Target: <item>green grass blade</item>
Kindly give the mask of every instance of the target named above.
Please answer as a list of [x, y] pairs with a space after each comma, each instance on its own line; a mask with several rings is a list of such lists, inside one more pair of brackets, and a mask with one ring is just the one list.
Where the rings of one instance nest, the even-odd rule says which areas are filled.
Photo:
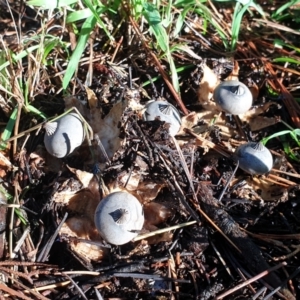
[[177, 45], [176, 45], [171, 48], [171, 52], [176, 51], [182, 51], [186, 53], [195, 59], [200, 60], [198, 61], [202, 61], [202, 57], [198, 56], [191, 48], [186, 45], [179, 44]]
[[299, 53], [300, 53], [300, 48], [290, 44], [288, 44], [279, 39], [274, 39], [274, 43], [273, 43], [275, 47], [277, 47], [281, 48], [283, 46], [294, 50]]
[[28, 111], [37, 115], [45, 120], [48, 118], [47, 115], [42, 112], [30, 104], [29, 104], [25, 106], [27, 107], [26, 108]]
[[49, 63], [47, 59], [51, 51], [56, 49], [58, 47], [64, 48], [63, 49], [68, 56], [69, 54], [68, 49], [66, 43], [62, 41], [58, 38], [54, 37], [49, 40], [46, 41], [44, 47], [43, 55], [42, 57], [42, 61], [44, 65], [49, 65]]
[[173, 86], [177, 93], [181, 92], [180, 91], [180, 88], [178, 76], [176, 69], [176, 67], [173, 59], [170, 53], [167, 57], [168, 57], [168, 61], [170, 66], [171, 76]]
[[226, 49], [228, 49], [229, 45], [228, 42], [228, 38], [224, 30], [219, 24], [215, 17], [214, 13], [211, 11], [209, 9], [204, 3], [208, 2], [204, 0], [201, 1], [193, 0], [176, 0], [173, 5], [177, 8], [183, 8], [188, 10], [192, 10], [204, 19], [204, 24], [208, 23], [212, 25], [219, 35]]
[[1, 183], [0, 188], [0, 193], [3, 194], [8, 203], [11, 203], [13, 200], [13, 196], [9, 193], [8, 192]]
[[206, 22], [210, 23], [214, 28], [215, 29], [222, 40], [223, 43], [226, 49], [229, 49], [228, 38], [224, 30], [223, 29], [215, 19], [213, 14], [207, 7], [202, 4], [198, 4], [197, 8], [195, 8], [195, 12], [206, 20]]
[[6, 147], [5, 140], [9, 139], [12, 136], [13, 130], [16, 120], [18, 110], [18, 106], [15, 106], [15, 107], [12, 113], [4, 131], [1, 136], [0, 150], [4, 150]]
[[[27, 56], [27, 55], [40, 47], [40, 45], [37, 45], [30, 47], [25, 50], [21, 51], [20, 53], [16, 55], [12, 53], [12, 57], [15, 62], [18, 61]], [[10, 65], [10, 61], [6, 61], [4, 64], [0, 65], [0, 71], [9, 66]]]
[[296, 59], [288, 57], [279, 57], [274, 59], [271, 61], [276, 62], [281, 62], [285, 63], [287, 62], [289, 63], [300, 64], [300, 61]]
[[186, 15], [191, 9], [191, 7], [187, 7], [179, 14], [175, 24], [175, 28], [173, 33], [173, 37], [176, 38], [180, 32], [183, 26]]
[[93, 5], [91, 1], [89, 0], [83, 0], [83, 3], [90, 9], [99, 25], [104, 31], [111, 41], [114, 41], [114, 39], [111, 35], [106, 26], [99, 16], [101, 13], [105, 12], [108, 8], [109, 7], [102, 6], [100, 7], [96, 10]]
[[265, 146], [266, 144], [269, 140], [274, 138], [277, 137], [288, 134], [292, 133], [291, 132], [291, 130], [285, 130], [275, 133], [268, 137], [262, 139], [261, 141]]
[[170, 67], [172, 83], [176, 91], [178, 94], [180, 89], [178, 76], [173, 58], [170, 51], [169, 44], [169, 37], [162, 23], [160, 14], [157, 8], [153, 5], [149, 3], [144, 3], [144, 9], [143, 14], [147, 21], [153, 34], [154, 34], [160, 48], [166, 56]]
[[172, 22], [173, 18], [172, 11], [172, 0], [169, 0], [166, 6], [163, 6], [163, 10], [164, 10], [162, 14], [162, 20], [161, 24], [166, 28], [169, 27]]
[[27, 225], [28, 223], [28, 221], [24, 216], [21, 210], [17, 208], [15, 208], [15, 211], [14, 211], [17, 216], [24, 225]]
[[271, 16], [272, 19], [277, 19], [281, 17], [282, 12], [291, 7], [292, 6], [299, 4], [300, 2], [299, 0], [291, 0], [284, 4], [275, 11]]
[[175, 0], [174, 5], [174, 6], [178, 8], [181, 7], [185, 7], [189, 6], [189, 7], [193, 6], [197, 4], [197, 1], [193, 0]]
[[290, 133], [295, 142], [299, 145], [297, 146], [300, 146], [300, 142], [299, 141], [298, 136], [300, 136], [300, 130], [298, 129], [294, 129], [296, 130], [291, 131], [291, 133]]
[[232, 26], [232, 36], [231, 49], [232, 51], [235, 50], [238, 39], [240, 28], [242, 21], [243, 16], [244, 14], [247, 10], [250, 5], [251, 2], [249, 1], [250, 2], [241, 8], [240, 9], [241, 5], [238, 1], [236, 4], [233, 17]]
[[295, 155], [290, 146], [288, 142], [283, 142], [283, 147], [284, 151], [289, 158], [295, 161], [300, 162], [299, 158]]
[[300, 129], [298, 128], [292, 131], [297, 135], [300, 136]]
[[92, 15], [93, 15], [92, 11], [88, 8], [80, 10], [73, 12], [72, 12], [67, 16], [66, 23], [73, 23], [80, 20], [85, 19], [86, 19]]
[[78, 0], [40, 0], [31, 0], [26, 2], [28, 6], [29, 5], [40, 7], [44, 9], [52, 9], [61, 7], [68, 6], [72, 4], [77, 3]]
[[96, 19], [93, 15], [86, 20], [82, 26], [80, 34], [77, 45], [72, 55], [65, 73], [63, 80], [63, 89], [65, 89], [68, 87], [69, 83], [77, 68], [82, 54], [84, 50], [91, 31], [93, 30], [96, 24]]
[[159, 46], [163, 52], [167, 52], [169, 48], [168, 41], [168, 36], [164, 27], [162, 26], [161, 21], [161, 17], [159, 13], [159, 12], [155, 6], [149, 3], [145, 3], [144, 5], [144, 9], [143, 14], [147, 21], [149, 25], [151, 30], [155, 37], [159, 45]]

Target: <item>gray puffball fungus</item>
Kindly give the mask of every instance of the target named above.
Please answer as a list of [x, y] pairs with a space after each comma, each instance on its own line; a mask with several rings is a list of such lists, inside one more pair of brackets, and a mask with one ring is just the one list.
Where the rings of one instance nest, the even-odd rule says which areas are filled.
[[252, 175], [260, 175], [264, 174], [268, 172], [272, 169], [273, 165], [273, 158], [271, 153], [261, 142], [255, 143], [257, 142], [248, 142], [238, 147], [235, 152], [233, 156], [234, 159], [239, 162], [239, 167], [246, 172]]
[[169, 131], [170, 136], [175, 136], [178, 132], [180, 128], [181, 124], [181, 118], [179, 113], [177, 109], [172, 105], [166, 101], [152, 101], [148, 103], [147, 103], [145, 107], [146, 109], [143, 116], [144, 120], [148, 121], [152, 121], [158, 118], [162, 121], [166, 121], [165, 122], [170, 124]]
[[243, 83], [236, 80], [231, 80], [229, 81], [225, 81], [221, 83], [215, 88], [213, 97], [216, 103], [224, 112], [236, 115], [242, 114], [246, 112], [251, 108], [253, 100], [252, 94], [248, 87]]
[[138, 200], [132, 195], [126, 192], [114, 192], [102, 199], [97, 207], [94, 219], [96, 227], [98, 231], [104, 240], [111, 244], [118, 245], [122, 245], [129, 242], [138, 235], [138, 231], [142, 229], [144, 222], [144, 216], [142, 206]]
[[44, 138], [44, 143], [47, 150], [51, 155], [60, 158], [64, 157], [68, 155], [74, 151], [77, 147], [81, 145], [84, 139], [84, 130], [82, 122], [79, 117], [77, 113], [70, 113], [53, 122], [49, 122], [44, 125], [46, 132]]

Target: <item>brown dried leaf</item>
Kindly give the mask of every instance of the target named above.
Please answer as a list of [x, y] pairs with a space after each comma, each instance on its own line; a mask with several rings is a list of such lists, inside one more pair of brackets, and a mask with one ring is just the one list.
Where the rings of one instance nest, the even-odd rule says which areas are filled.
[[265, 201], [272, 201], [283, 200], [283, 198], [287, 197], [287, 193], [288, 191], [287, 189], [283, 187], [267, 181], [262, 178], [258, 178], [254, 177], [255, 178], [249, 178], [247, 181], [249, 185], [251, 185], [254, 190], [260, 190], [260, 197]]
[[5, 177], [8, 170], [9, 168], [10, 170], [13, 166], [9, 159], [4, 155], [4, 152], [0, 151], [0, 178], [4, 179], [3, 178]]
[[[204, 110], [196, 113], [192, 113], [187, 116], [182, 118], [182, 124], [180, 134], [184, 134], [183, 129], [185, 128], [192, 129], [194, 133], [199, 134], [197, 135], [207, 132], [211, 131], [214, 127], [218, 127], [221, 132], [222, 138], [226, 140], [237, 134], [236, 129], [231, 126], [228, 126], [226, 118], [224, 114], [220, 113], [220, 111], [216, 109], [215, 103], [211, 102], [204, 107], [211, 109]], [[199, 126], [195, 126], [200, 119], [204, 124]]]
[[206, 65], [205, 64], [202, 66], [203, 70], [203, 77], [200, 83], [198, 91], [198, 101], [202, 104], [206, 104], [212, 99], [213, 93], [213, 92], [219, 81], [216, 74]]
[[234, 61], [234, 66], [232, 71], [228, 77], [227, 76], [226, 81], [233, 80], [237, 80], [238, 82], [239, 78], [238, 77], [239, 73], [239, 69], [240, 69], [239, 65], [237, 61]]
[[121, 141], [119, 137], [120, 133], [119, 125], [122, 115], [124, 111], [127, 106], [127, 101], [122, 101], [114, 105], [107, 116], [103, 119], [101, 119], [102, 109], [97, 107], [97, 101], [96, 97], [92, 91], [86, 88], [88, 94], [88, 98], [90, 103], [90, 109], [87, 109], [76, 97], [72, 96], [64, 98], [66, 110], [72, 107], [76, 107], [78, 110], [86, 120], [93, 130], [94, 133], [98, 135], [100, 140], [103, 145], [106, 152], [109, 158], [110, 158], [114, 155], [115, 151], [119, 149]]
[[78, 192], [71, 197], [69, 199], [67, 210], [73, 214], [73, 215], [76, 214], [89, 219], [93, 222], [94, 222], [94, 214], [96, 210], [96, 208], [100, 201], [100, 198], [96, 197], [89, 189], [83, 189]]
[[102, 260], [105, 255], [107, 251], [106, 249], [96, 244], [86, 243], [76, 240], [78, 238], [89, 240], [93, 240], [95, 242], [101, 242], [103, 241], [92, 222], [90, 220], [83, 217], [74, 217], [67, 220], [63, 225], [60, 231], [60, 235], [65, 237], [70, 238], [69, 245], [72, 251], [74, 251], [77, 255], [83, 259], [89, 264], [91, 260], [98, 261]]
[[109, 158], [111, 158], [114, 154], [119, 148], [121, 143], [121, 139], [119, 138], [120, 132], [119, 123], [121, 119], [123, 113], [127, 105], [125, 100], [114, 105], [108, 115], [103, 119], [99, 118], [99, 115], [96, 119], [92, 119], [90, 124], [92, 127], [95, 133], [97, 133]]
[[65, 104], [65, 110], [67, 110], [73, 107], [76, 107], [82, 116], [85, 117], [88, 115], [88, 109], [74, 96], [68, 96], [64, 98]]
[[186, 128], [191, 129], [198, 123], [200, 119], [199, 120], [199, 116], [196, 112], [192, 112], [187, 115], [182, 117], [181, 122], [181, 127], [178, 134], [184, 134], [184, 133], [183, 129]]
[[89, 239], [93, 238], [93, 239], [98, 237], [99, 241], [101, 238], [95, 226], [94, 227], [94, 222], [84, 216], [79, 216], [81, 217], [72, 217], [67, 220], [64, 225], [64, 233], [68, 232], [68, 235], [71, 236], [89, 240]]
[[277, 123], [277, 118], [272, 117], [268, 117], [258, 116], [254, 118], [253, 118], [248, 121], [251, 131], [257, 131], [273, 125]]
[[134, 165], [139, 168], [140, 172], [144, 172], [149, 169], [149, 167], [144, 158], [143, 158], [139, 155], [138, 154], [135, 160]]
[[[153, 245], [157, 244], [161, 242], [168, 242], [172, 241], [173, 235], [174, 234], [170, 231], [168, 232], [166, 232], [152, 236], [148, 238], [147, 237], [147, 242], [149, 245], [153, 244]], [[152, 231], [156, 230], [159, 228], [153, 227], [153, 229]]]
[[254, 101], [258, 98], [259, 92], [259, 87], [255, 84], [257, 83], [253, 83], [251, 87], [249, 87], [250, 90], [252, 94]]
[[[281, 200], [287, 196], [287, 189], [283, 187], [267, 181], [262, 178], [264, 177], [256, 177], [250, 178], [246, 179], [247, 184], [240, 187], [234, 190], [238, 197], [250, 200], [271, 201], [276, 201], [280, 199]], [[241, 179], [237, 178], [231, 182], [231, 186]]]
[[[64, 181], [64, 182], [60, 184], [59, 188], [57, 191], [53, 196], [53, 201], [57, 203], [60, 203], [68, 205], [70, 201], [70, 200], [74, 195], [88, 189], [82, 189], [82, 184], [77, 180], [73, 180], [75, 179], [71, 178]], [[95, 195], [92, 196], [95, 197]]]
[[139, 184], [137, 189], [135, 191], [131, 191], [131, 195], [132, 194], [143, 204], [144, 204], [151, 201], [155, 199], [160, 191], [165, 185], [164, 183], [156, 183], [148, 181], [144, 181]]
[[277, 103], [273, 102], [268, 102], [261, 106], [254, 108], [251, 109], [240, 117], [242, 121], [243, 121], [247, 122], [249, 119], [261, 114], [265, 113], [269, 108], [272, 105], [277, 105]]
[[77, 191], [72, 191], [68, 190], [70, 191], [66, 191], [56, 192], [53, 196], [53, 201], [57, 203], [65, 204], [67, 205], [72, 197], [73, 197], [76, 192]]
[[[92, 242], [103, 241], [94, 225], [94, 214], [100, 199], [99, 195], [95, 195], [90, 189], [82, 189], [77, 192], [73, 192], [73, 194], [59, 193], [54, 197], [56, 202], [59, 197], [61, 198], [63, 203], [67, 204], [67, 210], [70, 214], [75, 216], [68, 219], [61, 229], [59, 234], [70, 239], [69, 244], [71, 248], [85, 263], [89, 264], [91, 260], [98, 261], [102, 259], [105, 252], [104, 248], [96, 244], [86, 243], [76, 240], [79, 238], [94, 241]], [[84, 176], [90, 177], [88, 174], [84, 174]], [[74, 240], [69, 238], [71, 237], [75, 238]], [[79, 170], [75, 170], [76, 171], [77, 175]], [[87, 172], [80, 172], [85, 173]]]
[[37, 165], [45, 163], [44, 162], [44, 158], [43, 158], [37, 153], [33, 152], [29, 154], [29, 156], [31, 163], [34, 163], [37, 167]]
[[249, 124], [252, 131], [256, 131], [267, 127], [276, 124], [278, 120], [276, 117], [267, 117], [259, 116], [259, 115], [264, 113], [268, 110], [271, 105], [277, 105], [277, 103], [273, 102], [269, 102], [259, 107], [250, 109], [249, 111], [242, 115], [240, 115], [240, 119], [245, 122]]
[[35, 151], [30, 154], [30, 158], [40, 163], [44, 161], [43, 168], [43, 172], [46, 173], [50, 172], [57, 173], [62, 170], [63, 165], [63, 161], [62, 160], [51, 155], [47, 152], [44, 146], [40, 145], [38, 145]]
[[114, 105], [110, 111], [103, 120], [101, 117], [102, 112], [101, 108], [97, 107], [97, 100], [95, 94], [90, 89], [86, 88], [88, 94], [88, 98], [90, 103], [90, 109], [87, 109], [77, 98], [73, 96], [65, 98], [65, 105], [66, 109], [68, 109], [75, 106], [86, 120], [93, 130], [94, 134], [97, 134], [109, 158], [110, 158], [114, 155], [115, 151], [119, 149], [121, 143], [121, 139], [119, 138], [120, 132], [119, 124], [122, 117], [124, 111], [128, 105], [128, 100], [121, 101]]
[[87, 97], [89, 104], [90, 109], [92, 109], [97, 108], [98, 104], [98, 100], [96, 95], [95, 95], [94, 91], [89, 88], [86, 85], [85, 88], [87, 93]]
[[[260, 195], [256, 192], [252, 185], [251, 180], [249, 183], [247, 180], [247, 183], [236, 189], [235, 189], [234, 193], [240, 198], [255, 201], [263, 201], [263, 200]], [[237, 178], [231, 182], [230, 185], [232, 186], [238, 182], [239, 178]]]
[[164, 222], [170, 217], [171, 217], [172, 213], [171, 209], [164, 205], [159, 203], [153, 202], [149, 202], [151, 203], [145, 203], [143, 207], [144, 209], [145, 220], [144, 227], [145, 229], [149, 229], [149, 226], [153, 225], [157, 225]]
[[[133, 191], [137, 189], [141, 178], [141, 176], [140, 172], [131, 172], [133, 173], [128, 172], [130, 173], [120, 174], [122, 175], [118, 177], [119, 184], [120, 182], [124, 188], [125, 187], [127, 191]], [[126, 188], [125, 186], [126, 184]]]
[[76, 175], [77, 179], [81, 182], [84, 188], [87, 188], [89, 185], [94, 176], [93, 174], [85, 171], [81, 171], [81, 170], [70, 167], [67, 164], [67, 167], [72, 173]]

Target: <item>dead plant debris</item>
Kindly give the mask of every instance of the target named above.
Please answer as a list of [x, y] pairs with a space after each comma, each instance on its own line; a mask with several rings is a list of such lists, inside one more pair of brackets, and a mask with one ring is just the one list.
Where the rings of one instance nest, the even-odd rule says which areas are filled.
[[[299, 117], [299, 77], [298, 4], [285, 6], [278, 0], [268, 4], [256, 4], [212, 2], [176, 1], [169, 4], [162, 2], [163, 10], [159, 10], [149, 2], [123, 1], [110, 3], [110, 10], [105, 9], [106, 4], [92, 3], [100, 19], [94, 19], [87, 1], [69, 1], [63, 8], [57, 9], [46, 3], [39, 10], [37, 1], [0, 1], [0, 122], [2, 138], [0, 154], [0, 228], [0, 299], [267, 299], [298, 299], [300, 294], [299, 199], [300, 192]], [[114, 191], [125, 191], [135, 196], [143, 206], [145, 223], [137, 238], [122, 246], [109, 245], [101, 236], [94, 225], [94, 212], [101, 199]], [[70, 110], [75, 110], [81, 115], [85, 131], [85, 142], [68, 156], [58, 160], [47, 152], [43, 144], [44, 124]], [[249, 141], [257, 142], [264, 140], [274, 157], [274, 166], [270, 173], [260, 176], [251, 176], [236, 167], [232, 154], [239, 145]], [[224, 80], [239, 80], [249, 87], [253, 97], [253, 107], [244, 114], [235, 116], [222, 112], [214, 103], [213, 92], [217, 85]], [[158, 118], [153, 121], [143, 121], [144, 105], [150, 100], [165, 100], [176, 106], [181, 116], [181, 129], [175, 137], [169, 136], [169, 125]], [[78, 63], [65, 86], [74, 52], [85, 40]], [[245, 9], [237, 32], [234, 18]], [[83, 21], [77, 12], [86, 14]], [[84, 41], [83, 29], [89, 33]], [[87, 21], [93, 30], [88, 32]]]

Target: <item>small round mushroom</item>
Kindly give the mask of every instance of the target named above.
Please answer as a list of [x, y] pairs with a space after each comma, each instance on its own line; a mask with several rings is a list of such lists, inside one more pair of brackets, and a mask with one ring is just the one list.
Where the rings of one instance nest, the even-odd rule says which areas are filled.
[[144, 222], [144, 216], [142, 206], [138, 200], [132, 195], [126, 192], [114, 192], [102, 199], [96, 209], [94, 221], [98, 231], [104, 240], [111, 244], [118, 245], [122, 245], [129, 242], [138, 235], [138, 231], [142, 229]]
[[239, 162], [239, 167], [246, 172], [252, 175], [260, 175], [264, 174], [268, 172], [272, 169], [273, 165], [273, 158], [271, 152], [260, 142], [248, 142], [238, 147], [235, 152], [233, 156], [234, 159]]
[[45, 128], [46, 132], [44, 138], [44, 143], [47, 150], [51, 155], [60, 158], [64, 157], [68, 155], [74, 151], [74, 149], [81, 145], [84, 139], [84, 128], [82, 123], [77, 113], [70, 113], [53, 122], [49, 122], [45, 124]]
[[143, 116], [144, 120], [148, 121], [152, 121], [158, 118], [162, 121], [166, 121], [165, 122], [170, 124], [169, 130], [169, 134], [174, 137], [178, 132], [180, 128], [181, 124], [181, 118], [179, 113], [177, 109], [172, 105], [166, 101], [152, 101], [145, 105], [146, 109]]
[[225, 81], [221, 83], [215, 88], [213, 97], [216, 103], [223, 111], [231, 114], [236, 115], [242, 114], [246, 112], [251, 108], [253, 100], [252, 94], [248, 87], [243, 83], [236, 80], [231, 80], [229, 81]]

